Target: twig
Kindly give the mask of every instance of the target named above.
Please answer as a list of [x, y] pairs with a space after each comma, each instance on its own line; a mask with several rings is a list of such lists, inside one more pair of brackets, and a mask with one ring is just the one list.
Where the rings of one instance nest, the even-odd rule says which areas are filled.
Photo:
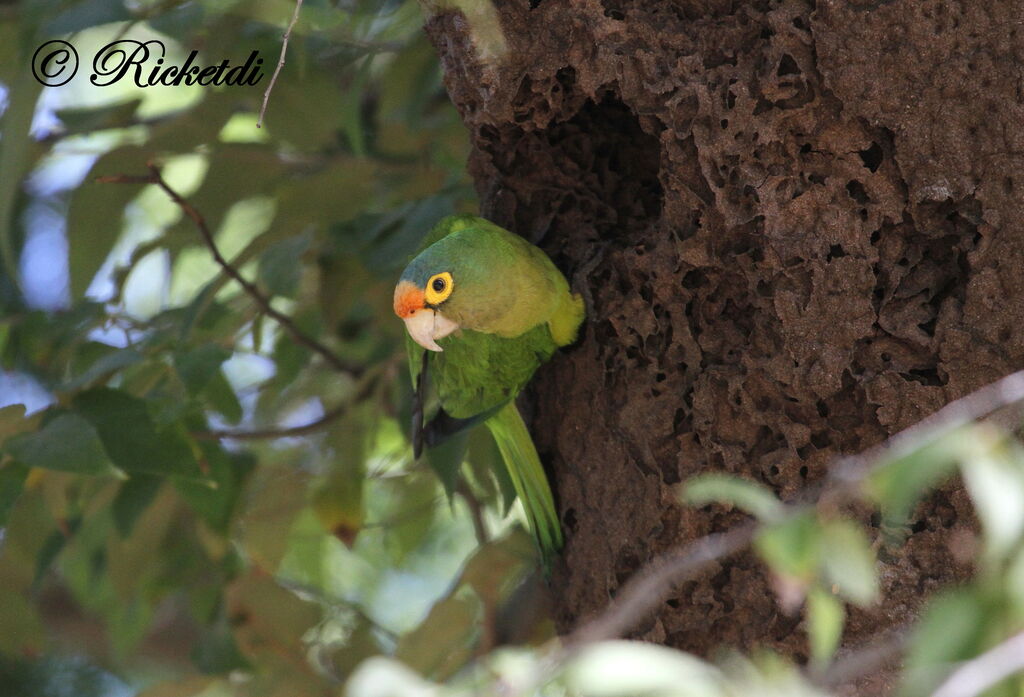
[[1014, 636], [977, 657], [965, 663], [958, 668], [932, 693], [932, 697], [975, 697], [1015, 673], [1024, 670], [1024, 631]]
[[217, 440], [221, 439], [244, 440], [252, 440], [275, 439], [304, 436], [315, 433], [347, 412], [351, 404], [346, 402], [326, 412], [316, 420], [304, 425], [292, 427], [282, 427], [247, 430], [217, 429], [208, 431], [192, 431], [191, 435], [195, 438], [201, 440]]
[[708, 535], [693, 542], [677, 551], [654, 560], [632, 577], [604, 612], [575, 631], [566, 640], [567, 647], [576, 648], [586, 644], [622, 636], [659, 606], [679, 584], [707, 568], [710, 564], [744, 549], [752, 540], [757, 526], [753, 523], [746, 523], [727, 532]]
[[288, 44], [292, 30], [297, 21], [299, 15], [303, 0], [296, 0], [295, 8], [293, 14], [285, 32], [282, 37], [282, 43], [279, 60], [263, 96], [262, 102], [257, 121], [257, 128], [261, 128], [264, 116], [268, 103], [269, 97], [281, 70], [285, 63], [286, 55]]
[[863, 452], [842, 458], [832, 469], [830, 478], [842, 484], [856, 484], [863, 480], [880, 462], [901, 457], [920, 447], [923, 442], [930, 440], [938, 434], [986, 417], [1003, 408], [1024, 401], [1024, 371], [1018, 371], [1002, 378], [946, 405], [922, 420]]
[[900, 657], [910, 638], [909, 627], [902, 627], [882, 637], [875, 639], [834, 660], [823, 673], [815, 677], [818, 684], [835, 692], [839, 688], [892, 663]]
[[273, 308], [269, 298], [262, 293], [256, 285], [245, 279], [221, 254], [203, 216], [184, 198], [167, 184], [157, 166], [151, 162], [147, 164], [150, 171], [150, 175], [117, 175], [98, 177], [96, 181], [103, 183], [139, 183], [154, 184], [164, 191], [195, 224], [215, 261], [229, 277], [238, 283], [257, 305], [263, 313], [277, 321], [298, 342], [318, 354], [337, 371], [350, 373], [354, 378], [360, 376], [364, 371], [362, 366], [345, 361], [318, 340], [306, 334], [296, 326], [290, 317]]
[[487, 544], [489, 540], [489, 536], [483, 516], [483, 508], [480, 502], [474, 494], [465, 480], [461, 480], [457, 489], [457, 491], [465, 501], [470, 512], [476, 537], [479, 545], [483, 545]]

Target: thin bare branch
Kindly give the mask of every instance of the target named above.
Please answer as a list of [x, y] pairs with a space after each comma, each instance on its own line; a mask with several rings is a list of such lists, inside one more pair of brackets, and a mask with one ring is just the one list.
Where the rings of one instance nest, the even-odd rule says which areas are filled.
[[1014, 636], [977, 657], [961, 665], [932, 693], [932, 697], [975, 697], [1009, 677], [1024, 670], [1024, 631]]
[[348, 373], [357, 378], [364, 372], [363, 366], [344, 360], [318, 340], [299, 329], [292, 319], [274, 308], [269, 298], [254, 284], [244, 278], [239, 271], [223, 257], [203, 216], [182, 196], [165, 182], [158, 166], [151, 162], [148, 166], [150, 175], [116, 175], [100, 177], [96, 181], [103, 183], [141, 183], [154, 184], [164, 191], [171, 199], [195, 225], [215, 261], [228, 276], [239, 284], [250, 298], [254, 301], [263, 313], [276, 321], [298, 342], [318, 354], [335, 370]]
[[487, 529], [483, 515], [483, 507], [478, 499], [464, 479], [460, 481], [456, 490], [466, 503], [470, 513], [473, 524], [476, 537], [479, 545], [487, 544], [490, 538]]
[[1001, 409], [1024, 402], [1024, 371], [1017, 371], [948, 404], [919, 422], [896, 434], [880, 444], [859, 454], [844, 457], [832, 468], [831, 479], [842, 484], [857, 483], [863, 480], [880, 462], [900, 457], [907, 454], [938, 434], [990, 416]]
[[267, 109], [269, 98], [279, 74], [285, 63], [288, 44], [292, 30], [298, 19], [303, 0], [296, 0], [294, 11], [286, 30], [282, 37], [282, 44], [278, 62], [270, 81], [264, 93], [257, 121], [257, 128], [261, 128], [266, 109]]
[[818, 684], [828, 689], [835, 691], [883, 668], [892, 665], [900, 660], [910, 636], [909, 628], [904, 626], [849, 651], [834, 660], [821, 675], [812, 675]]
[[576, 647], [593, 642], [612, 639], [623, 635], [648, 616], [669, 597], [670, 593], [681, 583], [693, 577], [714, 563], [740, 551], [750, 544], [756, 530], [755, 523], [746, 523], [727, 532], [705, 536], [674, 552], [654, 560], [631, 578], [604, 612], [575, 631], [566, 640], [568, 647]]
[[283, 438], [307, 436], [319, 431], [346, 413], [351, 406], [351, 402], [345, 402], [326, 412], [319, 418], [307, 424], [291, 427], [279, 427], [248, 430], [216, 429], [208, 431], [194, 431], [190, 433], [193, 437], [200, 440], [217, 440], [221, 439], [244, 440], [270, 440]]
[[134, 184], [155, 184], [156, 182], [151, 175], [134, 175], [118, 174], [116, 175], [107, 175], [96, 177], [95, 181], [98, 183], [111, 183]]

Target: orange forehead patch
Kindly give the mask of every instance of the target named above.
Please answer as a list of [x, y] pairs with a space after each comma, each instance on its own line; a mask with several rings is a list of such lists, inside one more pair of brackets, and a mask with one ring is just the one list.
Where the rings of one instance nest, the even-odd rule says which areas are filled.
[[425, 307], [424, 296], [424, 292], [407, 281], [401, 281], [395, 288], [393, 304], [395, 314], [404, 319], [410, 316], [415, 312]]

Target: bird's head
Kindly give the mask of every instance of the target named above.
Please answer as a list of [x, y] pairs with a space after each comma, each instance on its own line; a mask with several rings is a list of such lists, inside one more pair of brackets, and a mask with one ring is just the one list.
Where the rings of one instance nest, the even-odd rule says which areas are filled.
[[393, 303], [394, 311], [405, 323], [410, 335], [418, 344], [431, 351], [443, 351], [436, 341], [460, 329], [501, 334], [501, 321], [516, 307], [517, 289], [522, 285], [516, 275], [515, 264], [507, 248], [496, 243], [494, 236], [488, 229], [475, 226], [453, 232], [430, 245], [411, 261], [402, 274], [395, 289]]
[[436, 256], [424, 253], [412, 261], [403, 273], [394, 291], [393, 307], [396, 315], [403, 320], [411, 337], [420, 345], [429, 350], [442, 351], [436, 340], [447, 336], [459, 328], [459, 324], [444, 313], [456, 288], [457, 281], [450, 266]]

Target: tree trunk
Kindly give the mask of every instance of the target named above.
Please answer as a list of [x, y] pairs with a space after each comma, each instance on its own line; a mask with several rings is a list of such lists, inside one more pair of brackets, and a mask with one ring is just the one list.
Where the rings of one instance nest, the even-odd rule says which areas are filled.
[[[1024, 238], [1021, 233], [1024, 151], [1022, 2], [929, 0], [500, 0], [494, 3], [506, 46], [484, 46], [474, 20], [452, 11], [433, 16], [426, 27], [441, 56], [448, 91], [472, 134], [470, 165], [486, 216], [543, 246], [587, 300], [589, 317], [580, 342], [543, 369], [534, 383], [532, 429], [555, 486], [568, 545], [553, 584], [561, 630], [602, 609], [623, 581], [648, 560], [688, 540], [736, 524], [743, 516], [720, 507], [680, 508], [675, 485], [697, 473], [723, 470], [765, 483], [788, 499], [822, 476], [837, 454], [860, 452], [950, 401], [1024, 365]], [[703, 654], [722, 644], [771, 647], [802, 659], [806, 651], [800, 615], [782, 612], [763, 567], [748, 553], [685, 585], [635, 636]], [[964, 492], [952, 486], [919, 507], [908, 543], [884, 559], [884, 605], [853, 614], [844, 640], [849, 647], [912, 619], [920, 597], [968, 572], [949, 541], [974, 523]]]

